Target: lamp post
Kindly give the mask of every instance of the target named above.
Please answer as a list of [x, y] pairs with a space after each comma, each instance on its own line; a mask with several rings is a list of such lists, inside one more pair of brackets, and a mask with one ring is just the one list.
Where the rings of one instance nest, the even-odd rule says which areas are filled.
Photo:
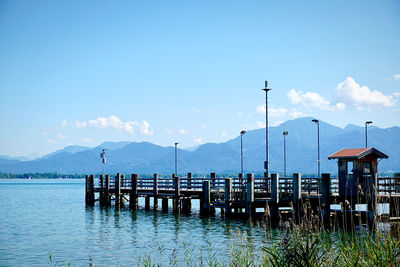
[[315, 119], [314, 119], [311, 121], [317, 124], [318, 142], [318, 178], [320, 178], [320, 141], [319, 126], [319, 120]]
[[244, 130], [240, 132], [241, 142], [241, 170], [242, 180], [244, 176], [243, 175], [243, 135], [247, 132]]
[[286, 136], [288, 135], [288, 131], [284, 131], [283, 133], [284, 141], [284, 178], [286, 178]]
[[268, 81], [265, 81], [265, 88], [261, 89], [266, 92], [266, 159], [264, 163], [264, 167], [266, 171], [265, 173], [265, 177], [268, 178], [269, 176], [269, 149], [268, 130], [268, 91], [272, 90], [270, 89], [272, 88], [268, 88]]
[[367, 141], [367, 126], [370, 124], [372, 124], [372, 121], [366, 121], [365, 124], [365, 147], [368, 148]]
[[104, 164], [106, 163], [105, 150], [104, 148], [100, 154], [100, 158], [102, 159], [102, 175], [104, 175]]
[[177, 178], [177, 145], [180, 143], [175, 142], [175, 175]]

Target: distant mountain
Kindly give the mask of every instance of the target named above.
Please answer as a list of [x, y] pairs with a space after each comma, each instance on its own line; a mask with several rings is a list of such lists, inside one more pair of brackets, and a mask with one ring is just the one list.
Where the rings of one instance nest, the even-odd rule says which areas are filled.
[[[38, 159], [24, 162], [7, 159], [0, 159], [0, 172], [15, 173], [40, 172], [55, 172], [67, 174], [80, 173], [99, 173], [101, 169], [101, 162], [99, 155], [102, 149], [106, 149], [107, 162], [105, 167], [106, 173], [129, 173], [150, 174], [154, 173], [169, 174], [174, 173], [174, 147], [164, 147], [145, 142], [106, 142], [94, 148], [90, 148], [78, 146], [70, 146]], [[287, 172], [317, 173], [317, 126], [310, 120], [314, 118], [301, 118], [290, 120], [276, 127], [270, 127], [269, 131], [270, 157], [270, 172], [283, 172], [283, 131], [289, 132], [286, 138], [287, 150]], [[178, 173], [184, 173], [191, 172], [201, 174], [212, 172], [235, 174], [240, 173], [240, 136], [222, 143], [210, 143], [204, 144], [192, 151], [178, 149]], [[365, 146], [364, 127], [349, 125], [343, 129], [320, 121], [320, 136], [321, 172], [337, 173], [337, 162], [333, 160], [327, 160], [328, 156], [343, 148], [361, 148]], [[400, 172], [400, 127], [395, 127], [384, 129], [368, 126], [368, 144], [389, 155], [389, 159], [379, 161], [379, 172]], [[243, 137], [245, 172], [251, 172], [262, 173], [265, 159], [265, 129], [248, 130]]]

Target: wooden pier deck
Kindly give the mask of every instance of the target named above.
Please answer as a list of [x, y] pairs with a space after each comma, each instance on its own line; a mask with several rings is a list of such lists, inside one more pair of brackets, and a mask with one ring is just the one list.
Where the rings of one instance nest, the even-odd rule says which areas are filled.
[[[189, 212], [191, 208], [191, 199], [200, 199], [200, 213], [204, 215], [212, 215], [218, 207], [225, 216], [232, 216], [246, 218], [257, 216], [266, 216], [274, 223], [286, 216], [291, 218], [298, 222], [304, 214], [311, 214], [320, 218], [324, 225], [330, 224], [333, 216], [351, 214], [359, 217], [364, 215], [366, 221], [373, 224], [376, 219], [386, 217], [389, 221], [400, 216], [399, 210], [400, 190], [400, 174], [392, 177], [377, 178], [377, 187], [371, 187], [371, 191], [354, 199], [340, 196], [338, 178], [332, 177], [328, 174], [322, 174], [320, 178], [314, 178], [302, 177], [300, 173], [295, 173], [289, 178], [280, 178], [278, 174], [271, 174], [270, 178], [256, 177], [252, 174], [248, 174], [245, 178], [240, 176], [233, 178], [218, 177], [212, 172], [208, 178], [194, 178], [190, 172], [184, 177], [163, 178], [156, 174], [151, 178], [142, 178], [135, 174], [128, 176], [118, 174], [113, 177], [106, 175], [97, 177], [93, 175], [86, 175], [86, 205], [93, 205], [98, 201], [101, 206], [109, 206], [113, 205], [118, 208], [128, 202], [130, 209], [138, 210], [138, 198], [145, 197], [145, 209], [150, 210], [151, 199], [153, 209], [158, 211], [158, 199], [162, 200], [161, 211], [168, 212], [168, 199], [172, 200], [174, 212]], [[382, 203], [389, 203], [388, 215], [382, 216], [378, 214], [378, 205]], [[368, 210], [357, 210], [355, 205], [365, 204]], [[332, 209], [332, 204], [341, 207]]]

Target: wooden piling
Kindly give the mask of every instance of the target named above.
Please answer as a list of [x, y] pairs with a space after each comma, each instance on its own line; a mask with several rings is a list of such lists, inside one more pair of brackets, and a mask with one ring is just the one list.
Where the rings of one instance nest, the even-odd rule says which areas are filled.
[[103, 206], [105, 201], [104, 198], [104, 175], [100, 175], [100, 192], [99, 194], [100, 206]]
[[109, 194], [110, 186], [110, 179], [109, 175], [105, 175], [105, 179], [104, 192], [104, 204], [105, 206], [109, 206], [111, 205], [110, 192]]
[[182, 211], [185, 213], [190, 213], [191, 209], [191, 199], [189, 198], [186, 198], [182, 199]]
[[145, 210], [148, 210], [146, 211], [150, 210], [150, 196], [146, 196], [145, 199]]
[[330, 215], [331, 195], [331, 183], [330, 174], [328, 173], [322, 173], [321, 178], [321, 197], [322, 215], [322, 219], [324, 227], [328, 228], [330, 225]]
[[125, 201], [124, 196], [123, 192], [122, 194], [121, 192], [123, 187], [125, 187], [125, 175], [122, 174], [120, 178], [120, 206], [124, 206]]
[[153, 205], [155, 212], [158, 208], [158, 174], [154, 174], [153, 187]]
[[225, 213], [228, 217], [231, 213], [231, 209], [232, 191], [232, 179], [230, 178], [225, 178], [225, 190], [224, 194], [225, 204]]
[[187, 189], [190, 190], [192, 189], [192, 173], [190, 172], [188, 173], [187, 174]]
[[368, 191], [369, 198], [369, 200], [367, 196], [368, 205], [369, 223], [370, 228], [374, 228], [375, 226], [375, 221], [377, 213], [377, 175], [378, 174], [373, 171], [370, 176], [369, 179], [369, 189], [368, 187], [369, 193]]
[[302, 193], [301, 182], [301, 174], [299, 173], [294, 173], [293, 176], [293, 206], [294, 210], [293, 212], [296, 222], [299, 222], [299, 220], [301, 212], [301, 197]]
[[390, 193], [390, 202], [389, 206], [390, 210], [390, 214], [389, 212], [390, 217], [400, 217], [400, 213], [399, 209], [400, 203], [400, 198], [392, 196], [393, 191], [395, 192], [397, 191], [399, 186], [398, 181], [400, 177], [400, 173], [394, 173], [393, 177], [396, 179], [391, 179], [390, 184], [391, 184]]
[[168, 212], [168, 198], [162, 198], [162, 212]]
[[173, 179], [175, 195], [174, 200], [174, 212], [175, 212], [179, 213], [181, 210], [181, 202], [180, 185], [180, 178], [174, 175], [173, 174]]
[[89, 202], [89, 175], [86, 175], [85, 178], [86, 183], [85, 188], [85, 202], [88, 206]]
[[211, 184], [210, 183], [211, 188], [214, 188], [216, 185], [216, 173], [212, 172], [211, 174], [210, 172], [210, 176]]
[[208, 214], [210, 211], [210, 181], [203, 181], [202, 188], [202, 195], [201, 199], [200, 212], [203, 214]]
[[279, 221], [279, 211], [278, 207], [279, 199], [279, 174], [275, 173], [273, 174], [271, 174], [271, 197], [270, 206], [271, 218], [271, 222], [275, 223]]
[[120, 204], [121, 188], [121, 175], [122, 174], [118, 173], [117, 174], [115, 177], [115, 207], [118, 208], [120, 207], [121, 203]]
[[254, 200], [254, 174], [247, 174], [247, 178], [246, 197], [246, 213], [248, 217], [255, 215]]
[[131, 174], [131, 184], [132, 188], [130, 192], [130, 201], [129, 205], [131, 209], [136, 210], [138, 209], [138, 196], [137, 198], [138, 190], [138, 175], [136, 174]]

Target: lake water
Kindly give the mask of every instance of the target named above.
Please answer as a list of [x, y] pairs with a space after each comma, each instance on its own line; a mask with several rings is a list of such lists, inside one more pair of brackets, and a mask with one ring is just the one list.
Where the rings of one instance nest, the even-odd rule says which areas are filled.
[[[73, 266], [89, 266], [89, 258], [93, 259], [93, 265], [102, 265], [115, 266], [119, 264], [125, 266], [136, 265], [138, 257], [146, 255], [157, 256], [161, 247], [163, 251], [163, 261], [167, 261], [177, 253], [182, 253], [185, 247], [191, 247], [198, 251], [226, 251], [239, 230], [244, 233], [256, 243], [262, 245], [265, 235], [262, 227], [255, 227], [244, 221], [226, 220], [217, 215], [213, 218], [199, 216], [198, 202], [193, 201], [193, 211], [191, 215], [174, 215], [171, 211], [167, 213], [140, 210], [132, 213], [127, 207], [118, 211], [113, 208], [85, 207], [85, 181], [81, 179], [33, 179], [31, 180], [0, 180], [0, 266], [48, 266], [50, 253], [54, 259], [50, 265], [62, 265], [70, 262]], [[144, 207], [144, 202], [139, 202], [140, 207]]]

